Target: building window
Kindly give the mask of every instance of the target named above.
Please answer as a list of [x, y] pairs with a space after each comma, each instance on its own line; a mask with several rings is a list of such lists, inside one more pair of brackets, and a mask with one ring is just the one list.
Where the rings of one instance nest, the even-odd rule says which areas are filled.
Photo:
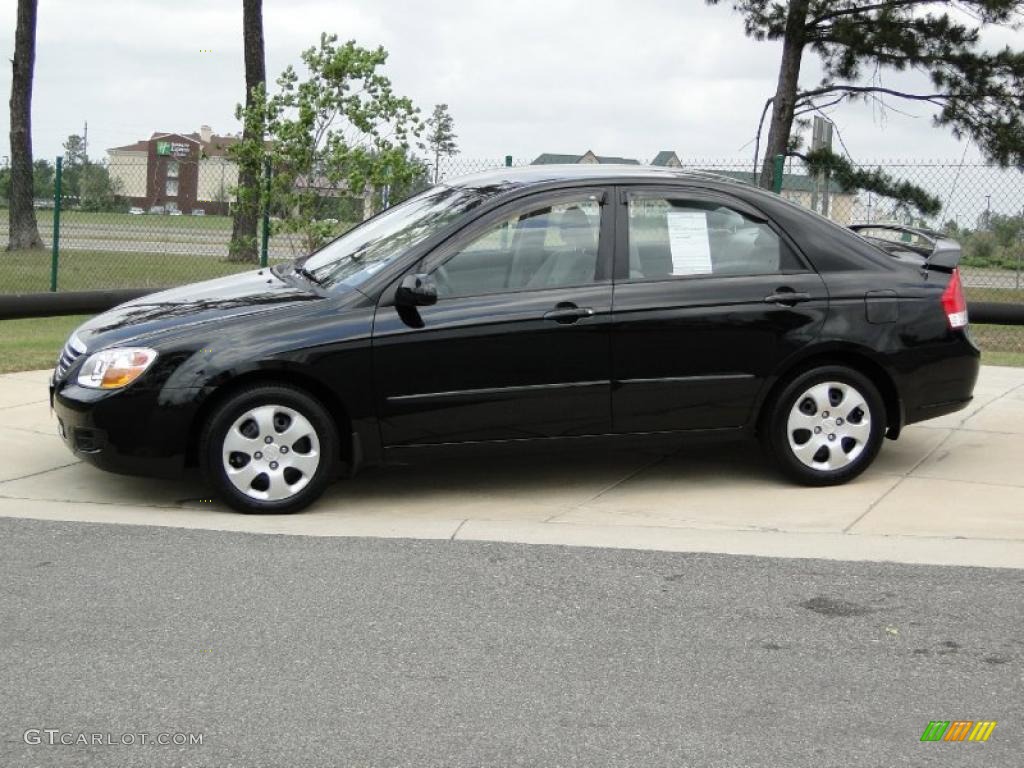
[[176, 197], [178, 194], [178, 179], [169, 177], [166, 179], [165, 194], [169, 197]]
[[167, 164], [167, 178], [178, 178], [179, 174], [179, 162], [176, 160], [170, 160]]

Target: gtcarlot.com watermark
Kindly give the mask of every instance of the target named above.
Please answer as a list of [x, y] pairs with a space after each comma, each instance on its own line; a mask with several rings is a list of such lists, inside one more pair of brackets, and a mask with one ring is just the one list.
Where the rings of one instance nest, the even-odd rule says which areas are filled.
[[203, 744], [204, 734], [188, 732], [129, 733], [66, 731], [48, 728], [30, 728], [23, 732], [23, 743], [30, 745], [65, 746], [194, 746]]

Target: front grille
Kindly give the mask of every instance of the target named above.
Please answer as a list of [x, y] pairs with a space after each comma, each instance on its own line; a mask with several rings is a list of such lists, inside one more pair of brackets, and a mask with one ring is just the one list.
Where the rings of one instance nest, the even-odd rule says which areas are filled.
[[73, 333], [63, 348], [58, 358], [55, 373], [55, 378], [59, 380], [63, 378], [72, 365], [86, 350], [85, 346]]

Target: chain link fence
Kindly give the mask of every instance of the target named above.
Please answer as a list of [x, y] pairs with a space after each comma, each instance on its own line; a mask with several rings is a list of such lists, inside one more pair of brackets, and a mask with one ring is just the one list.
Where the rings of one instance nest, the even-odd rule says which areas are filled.
[[[311, 245], [306, 237], [281, 231], [280, 217], [287, 213], [270, 202], [267, 216], [262, 217], [257, 243], [262, 243], [262, 227], [269, 224], [266, 247], [255, 261], [229, 261], [232, 224], [233, 189], [237, 184], [237, 167], [225, 156], [196, 159], [141, 154], [132, 156], [112, 155], [108, 162], [61, 169], [59, 184], [54, 165], [48, 179], [37, 163], [36, 212], [43, 248], [3, 253], [4, 269], [0, 271], [0, 293], [168, 287], [228, 274], [304, 255]], [[786, 165], [781, 194], [796, 203], [814, 209], [840, 223], [901, 223], [939, 230], [960, 241], [963, 247], [962, 274], [969, 300], [1024, 303], [1024, 174], [987, 164], [956, 161], [892, 160], [861, 164], [867, 168], [880, 167], [898, 181], [908, 181], [925, 189], [943, 203], [940, 214], [926, 219], [901, 204], [864, 192], [849, 192], [830, 181], [809, 175], [799, 160], [789, 160]], [[341, 234], [379, 206], [399, 201], [382, 189], [366, 197], [324, 188], [316, 216], [329, 232]], [[1024, 327], [974, 325], [974, 331], [992, 361], [1024, 364]], [[442, 158], [437, 168], [430, 167], [420, 186], [508, 166], [528, 165], [531, 159], [510, 156], [486, 159], [458, 156]], [[715, 173], [748, 183], [755, 179], [750, 159], [681, 159], [682, 168]], [[0, 247], [8, 244], [8, 215], [0, 211]]]

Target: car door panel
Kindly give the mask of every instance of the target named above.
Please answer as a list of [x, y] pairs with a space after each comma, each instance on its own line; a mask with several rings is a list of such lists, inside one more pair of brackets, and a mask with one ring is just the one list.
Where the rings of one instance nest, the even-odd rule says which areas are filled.
[[[381, 383], [382, 437], [386, 445], [573, 436], [609, 432], [608, 322], [610, 317], [610, 286], [606, 285], [572, 289], [516, 293], [443, 301], [434, 306], [418, 308], [418, 328], [411, 328], [394, 308], [380, 309], [374, 335], [377, 378]], [[594, 312], [569, 324], [544, 316], [569, 303]]]
[[[525, 273], [513, 278], [519, 290], [440, 298], [436, 304], [417, 308], [393, 306], [384, 301], [377, 309], [374, 330], [374, 359], [378, 409], [383, 444], [393, 447], [460, 442], [570, 437], [611, 432], [609, 332], [611, 313], [611, 237], [605, 235], [614, 224], [610, 214], [601, 214], [596, 260], [600, 269], [589, 284], [550, 288], [532, 288]], [[543, 271], [548, 253], [540, 250], [517, 262], [517, 270]], [[520, 203], [515, 206], [543, 205], [547, 195]], [[468, 274], [461, 263], [452, 276]]]
[[[823, 325], [828, 305], [827, 291], [821, 277], [810, 269], [788, 273], [673, 276], [645, 279], [653, 264], [664, 275], [664, 258], [654, 258], [643, 248], [635, 249], [630, 261], [627, 206], [620, 202], [620, 236], [617, 244], [612, 336], [613, 428], [617, 433], [738, 428], [749, 424], [757, 395], [780, 363], [813, 339]], [[725, 272], [742, 269], [742, 263], [722, 259]]]
[[[613, 402], [615, 432], [622, 432], [739, 427], [749, 421], [751, 405], [767, 378], [780, 361], [814, 338], [823, 321], [827, 306], [819, 276], [803, 275], [684, 279], [616, 285], [614, 296], [614, 322], [612, 340], [614, 393]], [[783, 285], [817, 298], [792, 307], [765, 302], [764, 298]]]

